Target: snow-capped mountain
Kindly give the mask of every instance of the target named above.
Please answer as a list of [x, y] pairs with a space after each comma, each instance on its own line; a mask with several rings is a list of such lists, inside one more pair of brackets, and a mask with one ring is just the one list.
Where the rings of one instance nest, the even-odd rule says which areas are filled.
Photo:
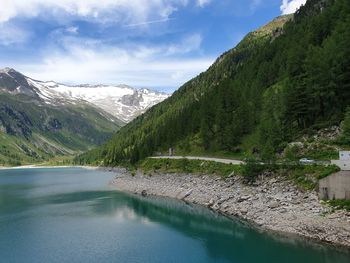
[[[12, 93], [23, 93], [35, 95], [41, 98], [45, 103], [54, 105], [59, 104], [71, 103], [75, 104], [84, 101], [92, 104], [100, 108], [109, 113], [118, 119], [126, 123], [143, 113], [149, 108], [169, 97], [169, 94], [152, 91], [148, 89], [138, 89], [125, 85], [119, 85], [115, 86], [109, 85], [80, 85], [74, 86], [57, 83], [53, 81], [40, 81], [27, 77], [16, 71], [10, 68], [6, 68], [0, 71], [0, 84], [4, 81], [12, 88], [7, 90]], [[11, 86], [7, 83], [11, 82]]]

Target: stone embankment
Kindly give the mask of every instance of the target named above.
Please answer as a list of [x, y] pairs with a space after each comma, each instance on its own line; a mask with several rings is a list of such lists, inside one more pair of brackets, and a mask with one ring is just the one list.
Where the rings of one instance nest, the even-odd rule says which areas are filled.
[[119, 190], [138, 194], [163, 196], [180, 199], [191, 203], [203, 205], [211, 209], [231, 217], [238, 217], [247, 221], [264, 230], [271, 230], [284, 233], [296, 234], [309, 238], [334, 244], [350, 247], [350, 212], [342, 211], [335, 211], [320, 202], [315, 192], [304, 192], [299, 190], [289, 182], [282, 177], [268, 176], [251, 185], [244, 184], [242, 178], [237, 176], [226, 179], [214, 176], [201, 176], [186, 174], [159, 174], [145, 175], [140, 172], [133, 176], [124, 169], [118, 169], [115, 179], [110, 183]]

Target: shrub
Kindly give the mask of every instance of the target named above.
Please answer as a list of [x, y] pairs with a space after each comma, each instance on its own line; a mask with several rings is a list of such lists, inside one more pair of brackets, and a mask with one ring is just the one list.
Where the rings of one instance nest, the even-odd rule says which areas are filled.
[[254, 182], [261, 173], [266, 170], [266, 165], [262, 164], [259, 162], [253, 159], [248, 159], [244, 165], [241, 167], [243, 167], [242, 171], [242, 175], [246, 180], [248, 182]]
[[331, 200], [327, 201], [328, 204], [336, 209], [343, 209], [349, 211], [350, 211], [350, 200]]

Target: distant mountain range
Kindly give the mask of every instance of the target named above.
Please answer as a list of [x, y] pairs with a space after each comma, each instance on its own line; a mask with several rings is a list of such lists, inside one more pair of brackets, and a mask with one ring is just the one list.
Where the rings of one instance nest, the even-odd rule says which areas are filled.
[[25, 76], [11, 68], [0, 69], [0, 89], [6, 90], [13, 94], [24, 94], [40, 98], [45, 103], [53, 105], [60, 105], [68, 103], [75, 104], [81, 102], [88, 102], [95, 106], [100, 108], [109, 113], [121, 121], [125, 123], [129, 122], [139, 115], [143, 113], [149, 108], [169, 97], [169, 94], [154, 91], [147, 89], [138, 89], [125, 85], [91, 85], [87, 84], [74, 86], [61, 84], [53, 81], [39, 81]]
[[32, 163], [47, 160], [58, 155], [71, 155], [81, 151], [85, 151], [103, 143], [122, 126], [142, 113], [155, 104], [167, 98], [167, 94], [155, 92], [145, 89], [137, 89], [124, 85], [116, 86], [92, 85], [68, 86], [51, 81], [45, 82], [32, 79], [10, 68], [0, 69], [0, 165], [17, 165], [25, 163]]

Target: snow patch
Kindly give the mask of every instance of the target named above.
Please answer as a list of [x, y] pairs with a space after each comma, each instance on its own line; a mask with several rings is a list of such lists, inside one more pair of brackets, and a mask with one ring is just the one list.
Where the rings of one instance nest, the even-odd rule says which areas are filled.
[[85, 85], [71, 86], [58, 83], [53, 81], [43, 82], [27, 78], [28, 83], [36, 89], [39, 96], [45, 103], [52, 104], [57, 104], [68, 103], [75, 104], [79, 102], [87, 102], [104, 110], [119, 119], [127, 123], [146, 111], [149, 108], [159, 103], [169, 97], [171, 95], [146, 89], [138, 89], [125, 85], [119, 85], [115, 86], [109, 85]]

